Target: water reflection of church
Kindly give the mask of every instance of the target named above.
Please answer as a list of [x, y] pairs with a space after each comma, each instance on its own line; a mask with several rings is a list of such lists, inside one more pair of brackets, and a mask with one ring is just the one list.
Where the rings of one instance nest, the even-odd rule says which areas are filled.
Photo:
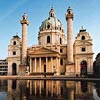
[[8, 80], [8, 100], [34, 100], [32, 99], [39, 100], [45, 100], [43, 99], [52, 100], [81, 100], [85, 99], [83, 100], [93, 100], [93, 84], [85, 81], [84, 83], [84, 81], [80, 82], [63, 81], [47, 81], [43, 80], [45, 81], [38, 80], [34, 81], [36, 80]]
[[[12, 38], [8, 47], [8, 74], [16, 75], [21, 73], [21, 70], [23, 73], [26, 69], [28, 70], [30, 74], [43, 73], [50, 73], [53, 75], [54, 72], [56, 72], [56, 75], [78, 75], [86, 73], [91, 74], [93, 73], [93, 60], [92, 41], [91, 37], [87, 31], [82, 27], [76, 37], [74, 43], [73, 42], [73, 23], [74, 15], [72, 10], [71, 7], [69, 7], [66, 14], [65, 15], [67, 23], [67, 35], [66, 37], [64, 29], [60, 20], [56, 18], [55, 12], [53, 7], [52, 7], [49, 13], [49, 17], [45, 20], [44, 20], [39, 28], [38, 39], [38, 45], [34, 45], [32, 46], [27, 48], [27, 28], [29, 24], [29, 22], [27, 16], [24, 14], [21, 21], [22, 27], [22, 39], [17, 35]], [[34, 40], [34, 35], [33, 38]]]

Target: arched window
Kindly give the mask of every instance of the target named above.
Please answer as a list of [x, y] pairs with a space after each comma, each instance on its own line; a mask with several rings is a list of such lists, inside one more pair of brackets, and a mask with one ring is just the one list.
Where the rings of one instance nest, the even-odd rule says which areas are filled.
[[47, 29], [50, 29], [50, 25], [47, 25]]
[[87, 63], [84, 59], [81, 63], [81, 65], [87, 65]]
[[60, 44], [62, 44], [62, 39], [60, 37]]
[[17, 66], [16, 63], [13, 63], [12, 66], [12, 75], [16, 75], [17, 71], [16, 73], [17, 70]]
[[51, 13], [50, 17], [54, 17], [54, 13]]
[[63, 53], [63, 51], [64, 50], [60, 49], [60, 53]]
[[52, 14], [51, 12], [51, 16], [52, 18]]
[[50, 43], [50, 36], [47, 36], [47, 43]]
[[16, 45], [16, 41], [15, 42], [14, 40], [13, 45]]
[[68, 13], [69, 14], [71, 14], [70, 10]]
[[82, 35], [81, 40], [85, 40], [85, 36], [83, 36]]
[[60, 65], [63, 65], [63, 59], [60, 59]]

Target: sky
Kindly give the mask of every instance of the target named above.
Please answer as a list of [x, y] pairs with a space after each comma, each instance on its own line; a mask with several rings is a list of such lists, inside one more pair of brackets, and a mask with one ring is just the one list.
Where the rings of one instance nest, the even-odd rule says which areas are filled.
[[28, 27], [28, 46], [31, 46], [35, 44], [38, 44], [38, 36], [39, 28], [41, 25], [42, 21], [43, 21], [48, 18], [50, 9], [51, 9], [52, 5], [53, 5], [56, 15], [56, 17], [62, 22], [66, 35], [67, 29], [67, 24], [65, 18], [65, 13], [66, 13], [69, 6], [73, 9], [74, 14], [73, 27], [73, 34], [74, 34], [73, 38], [74, 40], [82, 26], [85, 28], [90, 35], [93, 40], [93, 44], [94, 60], [96, 56], [100, 51], [100, 12], [100, 0], [0, 0], [0, 45], [1, 43], [0, 50], [0, 59], [5, 59], [8, 55], [8, 46], [12, 37], [12, 36], [16, 35], [17, 32], [20, 37], [21, 37], [22, 29], [20, 22], [21, 19], [23, 14], [26, 13], [28, 17], [28, 19], [30, 23]]

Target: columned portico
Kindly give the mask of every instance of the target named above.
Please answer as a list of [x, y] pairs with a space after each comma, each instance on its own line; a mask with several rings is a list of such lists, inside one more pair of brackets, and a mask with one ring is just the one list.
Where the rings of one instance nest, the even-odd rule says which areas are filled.
[[37, 73], [35, 72], [40, 73], [46, 72], [47, 73], [52, 73], [56, 72], [56, 75], [59, 75], [60, 73], [60, 67], [59, 69], [60, 65], [60, 61], [59, 57], [56, 57], [53, 56], [49, 57], [30, 57], [30, 73]]

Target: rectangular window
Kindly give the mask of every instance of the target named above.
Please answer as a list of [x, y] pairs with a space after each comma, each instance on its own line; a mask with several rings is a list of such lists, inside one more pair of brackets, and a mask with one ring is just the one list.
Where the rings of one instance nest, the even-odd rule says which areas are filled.
[[81, 51], [84, 52], [86, 51], [86, 48], [82, 48]]
[[13, 55], [16, 55], [16, 52], [14, 50]]

